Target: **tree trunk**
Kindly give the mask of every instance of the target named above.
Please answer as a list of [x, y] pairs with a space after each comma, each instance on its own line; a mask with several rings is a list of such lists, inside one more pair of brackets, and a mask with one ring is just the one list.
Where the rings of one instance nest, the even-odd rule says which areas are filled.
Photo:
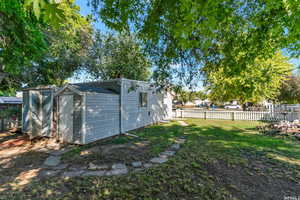
[[247, 106], [246, 103], [243, 103], [242, 106], [242, 110], [245, 111], [246, 111]]
[[5, 78], [6, 74], [7, 73], [1, 72], [0, 73], [0, 84], [4, 78]]

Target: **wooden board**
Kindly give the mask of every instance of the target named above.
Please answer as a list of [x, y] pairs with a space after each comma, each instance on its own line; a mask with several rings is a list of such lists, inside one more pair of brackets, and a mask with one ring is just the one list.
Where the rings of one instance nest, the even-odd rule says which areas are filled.
[[60, 139], [65, 142], [73, 142], [73, 113], [74, 109], [73, 104], [73, 95], [63, 95], [59, 97], [59, 131]]

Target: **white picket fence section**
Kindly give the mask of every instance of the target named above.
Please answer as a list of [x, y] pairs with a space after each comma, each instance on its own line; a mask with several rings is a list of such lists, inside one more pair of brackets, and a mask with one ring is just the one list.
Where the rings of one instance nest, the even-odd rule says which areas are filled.
[[173, 117], [176, 118], [191, 118], [212, 119], [237, 120], [263, 121], [277, 121], [286, 120], [291, 121], [298, 120], [300, 115], [300, 113], [298, 112], [278, 112], [256, 111], [206, 111], [199, 109], [185, 109], [179, 110], [179, 109], [173, 111]]

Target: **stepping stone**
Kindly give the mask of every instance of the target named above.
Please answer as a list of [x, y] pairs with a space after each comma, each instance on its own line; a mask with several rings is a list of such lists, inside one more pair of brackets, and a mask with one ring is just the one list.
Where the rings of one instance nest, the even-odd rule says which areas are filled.
[[68, 165], [66, 164], [60, 164], [54, 167], [52, 168], [56, 170], [61, 170], [67, 168]]
[[46, 170], [48, 171], [44, 171], [39, 175], [42, 177], [47, 176], [51, 177], [56, 175], [61, 171], [55, 170]]
[[168, 161], [168, 159], [166, 158], [158, 157], [154, 157], [156, 158], [152, 158], [150, 161], [150, 162], [155, 163], [156, 163], [160, 164]]
[[181, 126], [188, 126], [188, 124], [186, 122], [182, 121], [178, 121]]
[[109, 169], [110, 167], [109, 166], [104, 164], [105, 165], [97, 165], [97, 169], [100, 170]]
[[97, 165], [93, 164], [94, 163], [89, 163], [88, 169], [91, 170], [96, 170], [97, 169]]
[[115, 169], [127, 169], [126, 165], [124, 164], [119, 163], [117, 164], [113, 164], [112, 167], [113, 171]]
[[122, 168], [124, 169], [115, 169], [108, 171], [107, 172], [105, 175], [110, 176], [114, 175], [118, 175], [127, 174], [128, 173], [128, 169], [126, 168]]
[[186, 139], [177, 139], [176, 142], [177, 143], [181, 144], [185, 143]]
[[103, 176], [108, 172], [104, 170], [99, 170], [97, 171], [92, 171], [86, 172], [81, 175], [85, 176]]
[[134, 171], [132, 172], [138, 172], [143, 171], [143, 168], [136, 168], [132, 170]]
[[149, 163], [145, 163], [144, 166], [145, 168], [149, 168], [153, 166], [153, 164]]
[[64, 177], [68, 177], [67, 178], [79, 176], [85, 172], [84, 170], [79, 170], [75, 171], [70, 171], [64, 172], [62, 176]]
[[143, 147], [148, 145], [151, 143], [148, 141], [144, 141], [140, 142], [136, 142], [135, 145], [139, 147]]
[[[49, 150], [48, 148], [42, 147], [44, 148], [37, 149], [37, 152], [47, 153], [51, 152], [53, 150]], [[50, 154], [51, 154], [52, 153], [50, 153]]]
[[51, 167], [56, 166], [60, 163], [60, 156], [50, 156], [44, 161], [44, 165], [49, 166], [53, 166]]
[[89, 163], [88, 169], [93, 170], [98, 170], [109, 169], [109, 166], [107, 165], [96, 165], [92, 163]]
[[134, 167], [141, 167], [142, 166], [142, 162], [140, 161], [135, 161], [137, 162], [133, 162], [130, 164]]
[[180, 144], [176, 143], [172, 145], [171, 144], [171, 148], [176, 150], [180, 149]]
[[160, 154], [162, 155], [171, 156], [175, 155], [176, 152], [174, 151], [165, 151]]
[[162, 154], [159, 155], [160, 158], [165, 158], [166, 160], [169, 156]]
[[85, 170], [86, 170], [86, 167], [84, 166], [75, 166], [73, 167], [69, 167], [69, 170], [72, 171]]

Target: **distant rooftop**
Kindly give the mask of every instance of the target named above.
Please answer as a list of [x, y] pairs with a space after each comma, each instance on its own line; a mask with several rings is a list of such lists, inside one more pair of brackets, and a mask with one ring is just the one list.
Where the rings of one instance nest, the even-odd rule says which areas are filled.
[[22, 98], [12, 97], [0, 97], [0, 104], [22, 104]]

